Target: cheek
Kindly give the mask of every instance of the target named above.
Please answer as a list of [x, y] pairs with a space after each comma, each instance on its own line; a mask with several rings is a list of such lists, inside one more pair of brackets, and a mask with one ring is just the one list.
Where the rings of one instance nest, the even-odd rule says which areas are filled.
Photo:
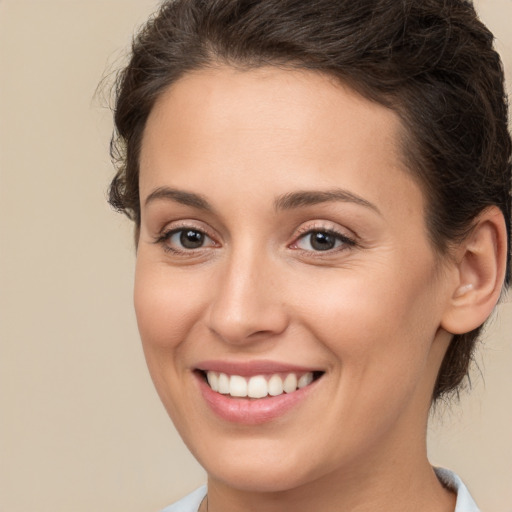
[[184, 405], [191, 402], [186, 397], [187, 390], [183, 388], [184, 378], [189, 371], [187, 363], [191, 349], [186, 342], [196, 325], [202, 309], [202, 291], [190, 276], [179, 272], [172, 272], [168, 265], [156, 262], [139, 251], [136, 265], [134, 295], [134, 302], [139, 332], [148, 369], [159, 396], [172, 419], [178, 425], [185, 415], [183, 409]]
[[[326, 420], [332, 425], [344, 425], [345, 432], [357, 446], [365, 446], [377, 441], [382, 434], [392, 428], [404, 412], [411, 407], [422, 413], [428, 406], [428, 398], [423, 398], [423, 382], [429, 381], [428, 366], [429, 349], [436, 330], [436, 323], [428, 305], [430, 300], [429, 293], [420, 298], [403, 287], [403, 283], [398, 283], [396, 294], [387, 292], [385, 287], [378, 289], [374, 286], [361, 286], [363, 280], [346, 280], [336, 286], [326, 284], [323, 294], [318, 288], [309, 290], [302, 304], [303, 317], [308, 324], [307, 328], [331, 353], [333, 388], [329, 408], [325, 409]], [[429, 330], [423, 330], [425, 324]]]
[[194, 323], [202, 307], [201, 288], [196, 285], [194, 276], [178, 272], [170, 272], [166, 265], [146, 261], [144, 255], [140, 255], [137, 260], [135, 276], [134, 303], [139, 330], [145, 350], [166, 351], [177, 348], [184, 339]]
[[196, 344], [190, 342], [198, 325], [203, 310], [204, 298], [207, 289], [200, 284], [207, 281], [193, 273], [173, 270], [166, 263], [156, 261], [139, 251], [136, 265], [134, 295], [134, 302], [139, 332], [148, 369], [157, 392], [168, 413], [178, 428], [185, 415], [187, 404], [191, 403], [191, 398], [186, 394], [191, 391], [183, 384], [188, 381], [190, 354], [199, 349]]
[[[342, 373], [363, 385], [384, 384], [386, 379], [411, 379], [414, 372], [419, 374], [425, 364], [431, 343], [439, 325], [429, 276], [423, 273], [400, 279], [400, 273], [390, 269], [386, 272], [369, 271], [367, 267], [363, 273], [355, 270], [338, 271], [336, 276], [328, 275], [300, 291], [300, 315], [309, 331], [329, 349], [341, 366]], [[372, 378], [367, 379], [371, 371]]]

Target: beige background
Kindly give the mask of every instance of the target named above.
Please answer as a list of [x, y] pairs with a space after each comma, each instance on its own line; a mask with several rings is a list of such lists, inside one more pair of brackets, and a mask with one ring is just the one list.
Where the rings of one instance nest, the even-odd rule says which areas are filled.
[[[112, 172], [108, 156], [110, 114], [93, 95], [103, 74], [119, 66], [133, 30], [158, 3], [153, 0], [0, 0], [0, 495], [0, 512], [77, 512], [156, 511], [204, 481], [204, 474], [182, 445], [158, 401], [145, 368], [132, 310], [131, 293], [134, 257], [130, 224], [122, 217], [110, 211], [105, 201], [105, 191]], [[485, 380], [476, 372], [473, 391], [450, 410], [441, 410], [429, 437], [432, 462], [455, 469], [467, 482], [484, 512], [512, 512], [512, 305], [508, 303], [501, 308], [479, 356]], [[495, 32], [510, 78], [512, 70], [512, 0], [481, 0], [476, 3], [482, 17]]]

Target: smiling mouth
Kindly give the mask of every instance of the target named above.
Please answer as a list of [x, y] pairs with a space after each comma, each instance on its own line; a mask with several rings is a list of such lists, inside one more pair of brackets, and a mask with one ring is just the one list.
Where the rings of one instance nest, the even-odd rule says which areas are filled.
[[295, 372], [283, 373], [278, 373], [266, 375], [257, 375], [249, 377], [245, 377], [238, 375], [230, 375], [225, 373], [212, 371], [201, 371], [200, 372], [207, 383], [212, 390], [220, 394], [230, 396], [236, 398], [247, 398], [258, 399], [279, 396], [285, 394], [290, 394], [309, 385], [320, 378], [325, 373], [321, 371], [316, 371], [299, 373]]

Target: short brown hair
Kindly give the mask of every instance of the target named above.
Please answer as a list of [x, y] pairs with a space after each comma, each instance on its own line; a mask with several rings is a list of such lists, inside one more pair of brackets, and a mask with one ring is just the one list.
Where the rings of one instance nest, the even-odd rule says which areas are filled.
[[[504, 214], [510, 241], [511, 201], [511, 141], [507, 123], [508, 112], [501, 61], [493, 46], [493, 36], [478, 18], [470, 1], [460, 0], [172, 0], [166, 2], [142, 29], [133, 42], [131, 60], [118, 78], [115, 111], [115, 127], [111, 152], [117, 171], [110, 188], [110, 203], [140, 225], [140, 211], [138, 182], [140, 145], [146, 121], [157, 98], [173, 83], [189, 71], [224, 63], [248, 69], [269, 65], [306, 69], [334, 76], [367, 98], [393, 109], [401, 118], [404, 128], [403, 150], [411, 173], [419, 180], [427, 199], [426, 217], [432, 244], [438, 252], [445, 253], [450, 242], [462, 240], [480, 212], [490, 205], [497, 205]], [[468, 370], [480, 328], [453, 338], [439, 372], [433, 395], [434, 400], [460, 386]], [[506, 283], [510, 281], [510, 260], [509, 256]]]

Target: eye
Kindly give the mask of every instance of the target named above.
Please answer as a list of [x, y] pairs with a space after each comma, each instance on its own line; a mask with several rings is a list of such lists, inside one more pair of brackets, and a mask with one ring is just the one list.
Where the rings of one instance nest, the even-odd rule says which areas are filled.
[[184, 227], [186, 228], [173, 229], [163, 234], [157, 241], [163, 244], [166, 250], [179, 253], [180, 252], [192, 251], [206, 247], [214, 247], [216, 244], [208, 235], [201, 230], [189, 227]]
[[339, 249], [346, 245], [352, 246], [356, 244], [354, 241], [339, 233], [328, 230], [310, 230], [295, 241], [294, 247], [307, 251], [329, 251]]
[[179, 245], [183, 248], [188, 249], [196, 249], [202, 247], [208, 238], [205, 234], [197, 230], [191, 229], [183, 229], [172, 234], [168, 239], [170, 244], [175, 245]]

